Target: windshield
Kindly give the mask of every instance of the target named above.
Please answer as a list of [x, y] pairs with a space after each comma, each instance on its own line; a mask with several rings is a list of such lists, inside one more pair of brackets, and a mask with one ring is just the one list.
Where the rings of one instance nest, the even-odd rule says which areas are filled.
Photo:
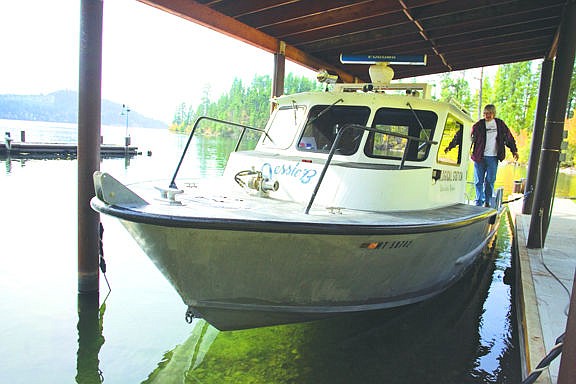
[[386, 132], [390, 132], [390, 134], [370, 132], [367, 139], [364, 150], [365, 154], [370, 157], [402, 160], [405, 151], [407, 151], [406, 160], [415, 161], [422, 161], [426, 159], [429, 153], [430, 145], [426, 145], [423, 141], [412, 140], [408, 140], [406, 136], [415, 137], [424, 140], [428, 140], [433, 137], [438, 117], [435, 112], [423, 110], [412, 111], [408, 109], [388, 108], [380, 108], [376, 113], [372, 124], [373, 128]]
[[[310, 109], [309, 117], [302, 136], [298, 144], [298, 149], [303, 151], [320, 152], [329, 152], [337, 134], [345, 125], [350, 124], [365, 126], [368, 120], [370, 113], [370, 108], [362, 106], [316, 105]], [[356, 152], [360, 143], [364, 130], [357, 128], [348, 128], [342, 133], [342, 137], [338, 145], [336, 153], [344, 155], [350, 155]]]
[[286, 149], [291, 145], [295, 137], [297, 130], [304, 118], [306, 110], [304, 106], [284, 106], [277, 110], [272, 117], [268, 130], [262, 141], [262, 145], [268, 147]]

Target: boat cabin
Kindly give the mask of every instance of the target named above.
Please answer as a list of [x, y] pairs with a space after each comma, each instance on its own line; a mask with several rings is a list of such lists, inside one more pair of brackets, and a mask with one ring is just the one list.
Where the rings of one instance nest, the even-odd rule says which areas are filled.
[[[327, 163], [325, 174], [319, 185], [314, 204], [320, 206], [379, 211], [437, 208], [465, 201], [468, 152], [472, 120], [468, 114], [453, 104], [426, 99], [426, 88], [421, 85], [394, 84], [386, 89], [375, 89], [369, 84], [338, 85], [328, 92], [308, 92], [275, 98], [276, 105], [265, 130], [254, 151], [234, 152], [231, 156], [224, 174], [232, 178], [239, 172], [246, 170], [261, 172], [264, 179], [277, 184], [278, 189], [264, 191], [268, 197], [305, 203], [309, 202]], [[444, 150], [459, 130], [463, 130], [463, 142], [445, 154]]]

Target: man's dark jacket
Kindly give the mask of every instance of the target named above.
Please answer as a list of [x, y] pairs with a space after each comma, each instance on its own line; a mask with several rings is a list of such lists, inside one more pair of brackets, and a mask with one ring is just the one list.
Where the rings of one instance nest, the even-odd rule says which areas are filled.
[[[496, 143], [498, 160], [501, 161], [505, 159], [505, 146], [509, 147], [512, 153], [517, 153], [517, 148], [515, 140], [509, 129], [502, 119], [495, 118], [497, 129]], [[483, 160], [486, 143], [486, 123], [485, 119], [481, 119], [472, 126], [472, 131], [471, 131], [473, 147], [471, 157], [474, 162], [477, 162]], [[449, 150], [462, 142], [462, 129], [455, 136], [448, 146]]]

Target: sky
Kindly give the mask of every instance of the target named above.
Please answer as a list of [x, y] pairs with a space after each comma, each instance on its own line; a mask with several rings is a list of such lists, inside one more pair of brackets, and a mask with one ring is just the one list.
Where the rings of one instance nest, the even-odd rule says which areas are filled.
[[[143, 115], [170, 123], [178, 106], [183, 102], [194, 107], [199, 104], [205, 89], [209, 86], [209, 98], [214, 101], [229, 89], [234, 78], [240, 78], [247, 86], [256, 75], [273, 75], [273, 55], [227, 36], [134, 0], [103, 0], [102, 98], [127, 106]], [[81, 0], [0, 0], [0, 94], [46, 94], [60, 90], [78, 90], [80, 6]], [[287, 60], [285, 72], [315, 78], [314, 72]], [[479, 69], [465, 71], [471, 87], [475, 89], [479, 73]], [[438, 77], [426, 76], [415, 80], [439, 84]], [[494, 67], [486, 70], [485, 75], [494, 72]]]
[[[133, 0], [104, 0], [102, 71], [102, 98], [126, 105], [145, 116], [170, 123], [178, 105], [183, 102], [197, 107], [204, 91], [209, 83], [210, 97], [213, 101], [229, 89], [234, 78], [240, 78], [247, 86], [256, 75], [273, 75], [273, 55], [232, 38]], [[61, 89], [78, 90], [80, 0], [1, 0], [0, 8], [0, 94], [47, 94]], [[315, 73], [287, 60], [286, 72], [313, 77]]]

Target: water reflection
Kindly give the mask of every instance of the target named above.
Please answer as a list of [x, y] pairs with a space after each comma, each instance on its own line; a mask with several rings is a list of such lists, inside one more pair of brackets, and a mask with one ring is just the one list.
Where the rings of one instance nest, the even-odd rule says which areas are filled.
[[[0, 175], [3, 214], [11, 218], [0, 225], [6, 240], [3, 244], [4, 254], [27, 256], [6, 258], [0, 281], [5, 296], [0, 302], [3, 315], [0, 328], [4, 348], [0, 350], [0, 382], [85, 383], [115, 383], [248, 383], [356, 383], [417, 383], [519, 383], [516, 343], [512, 332], [513, 316], [509, 287], [503, 285], [503, 271], [510, 262], [510, 238], [505, 223], [498, 234], [496, 262], [487, 253], [483, 272], [470, 273], [458, 286], [429, 302], [399, 310], [361, 315], [314, 323], [221, 333], [203, 322], [198, 322], [190, 334], [184, 319], [185, 306], [175, 292], [116, 222], [117, 229], [107, 233], [109, 271], [115, 291], [108, 300], [106, 313], [96, 300], [76, 298], [75, 243], [76, 203], [76, 160], [43, 160], [13, 159], [5, 162], [6, 174]], [[160, 178], [169, 179], [177, 165], [186, 137], [159, 130], [143, 130], [137, 135], [139, 148], [152, 148], [154, 155], [133, 157], [128, 168], [122, 159], [104, 159], [101, 168], [130, 182]], [[207, 161], [202, 165], [190, 157], [195, 174], [217, 174], [210, 168], [221, 160]], [[576, 176], [570, 175], [565, 187], [560, 173], [558, 190], [576, 196]], [[512, 180], [521, 177], [524, 170], [501, 167], [498, 176]], [[107, 328], [103, 329], [104, 313], [107, 317]], [[223, 153], [229, 144], [222, 143]]]
[[[458, 283], [443, 294], [423, 303], [397, 309], [349, 315], [339, 318], [308, 323], [229, 332], [220, 332], [203, 321], [197, 321], [190, 337], [182, 344], [166, 354], [158, 366], [145, 383], [173, 382], [178, 383], [354, 383], [492, 383], [519, 382], [518, 359], [509, 326], [501, 343], [491, 336], [482, 335], [482, 322], [491, 322], [485, 315], [490, 309], [484, 305], [494, 283], [492, 279], [496, 267], [494, 247], [487, 249], [473, 269]], [[505, 317], [511, 325], [510, 304], [496, 311], [509, 311]]]
[[102, 383], [104, 380], [103, 375], [99, 367], [99, 356], [100, 350], [105, 340], [103, 336], [103, 321], [106, 304], [104, 303], [100, 306], [98, 293], [94, 294], [78, 294], [78, 341], [77, 364], [77, 373], [75, 379], [78, 384], [85, 384]]
[[5, 160], [5, 166], [6, 174], [10, 174], [12, 170], [11, 161], [11, 159], [9, 155]]
[[194, 370], [201, 364], [215, 339], [220, 332], [215, 328], [203, 321], [198, 321], [194, 327], [191, 336], [182, 344], [165, 354], [164, 359], [160, 362], [158, 366], [142, 384], [186, 383], [189, 372]]

